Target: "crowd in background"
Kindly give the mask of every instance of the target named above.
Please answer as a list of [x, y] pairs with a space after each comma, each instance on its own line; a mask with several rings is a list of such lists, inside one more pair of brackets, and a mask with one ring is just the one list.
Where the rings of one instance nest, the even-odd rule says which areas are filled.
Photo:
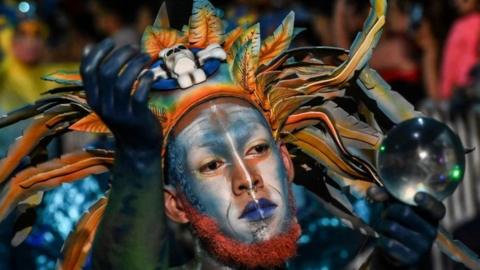
[[[427, 99], [435, 101], [450, 100], [455, 97], [457, 90], [465, 88], [470, 85], [475, 76], [480, 25], [477, 0], [390, 0], [386, 26], [383, 37], [371, 61], [371, 65], [397, 90], [413, 103], [418, 104]], [[144, 28], [152, 22], [161, 1], [151, 0], [128, 1], [96, 0], [83, 1], [77, 0], [40, 0], [35, 2], [7, 1], [3, 4], [2, 28], [12, 28], [11, 40], [2, 42], [3, 62], [13, 58], [23, 66], [31, 68], [56, 64], [73, 65], [80, 61], [83, 48], [87, 45], [98, 41], [107, 36], [112, 36], [119, 46], [127, 44], [138, 44]], [[306, 29], [297, 39], [297, 45], [313, 45], [336, 46], [348, 49], [356, 34], [361, 28], [370, 6], [369, 0], [281, 0], [277, 1], [259, 0], [237, 0], [233, 1], [211, 1], [225, 11], [225, 17], [232, 29], [237, 24], [247, 25], [257, 21], [262, 22], [262, 35], [267, 35], [274, 30], [288, 11], [295, 10], [297, 27], [302, 27]], [[2, 72], [6, 76], [15, 75], [21, 67], [7, 68], [3, 65]], [[31, 101], [35, 95], [31, 94], [19, 94], [25, 101]], [[31, 92], [31, 85], [15, 90], [15, 92]], [[2, 106], [11, 109], [11, 102], [2, 99]]]
[[[480, 97], [480, 0], [389, 0], [387, 22], [382, 39], [375, 51], [370, 63], [393, 88], [418, 107], [437, 108], [448, 112], [450, 117], [465, 116], [465, 112], [475, 107]], [[83, 48], [108, 36], [113, 38], [119, 47], [128, 44], [139, 44], [144, 27], [152, 24], [162, 0], [117, 1], [113, 0], [62, 0], [0, 1], [0, 113], [4, 113], [37, 99], [42, 92], [55, 86], [51, 83], [42, 81], [40, 77], [60, 69], [67, 70], [77, 69], [82, 57]], [[296, 39], [296, 46], [334, 46], [348, 49], [362, 27], [370, 6], [370, 0], [232, 0], [228, 1], [210, 0], [215, 6], [224, 10], [224, 17], [228, 24], [227, 31], [238, 25], [249, 25], [260, 20], [263, 37], [271, 34], [291, 9], [296, 13], [296, 27], [305, 29]], [[341, 240], [329, 238], [325, 232], [332, 228], [338, 231], [338, 220], [317, 213], [317, 227], [312, 230], [303, 228], [305, 232], [312, 231], [312, 235], [304, 234], [300, 240], [304, 249], [314, 248], [308, 246], [311, 237], [318, 232], [317, 228], [323, 228], [323, 234], [316, 240], [315, 245], [322, 241], [323, 248]], [[18, 132], [18, 127], [12, 130], [3, 129], [0, 134], [0, 154], [4, 156], [6, 149]], [[353, 246], [349, 249], [339, 248], [325, 255], [325, 260], [332, 259], [334, 253], [338, 260], [349, 261], [358, 247]], [[51, 269], [47, 257], [56, 257], [59, 251], [49, 251], [48, 255], [36, 255], [37, 265], [43, 262], [47, 269]], [[317, 268], [318, 264], [312, 263], [314, 269], [337, 269], [332, 261], [328, 264], [330, 268]], [[101, 186], [93, 188], [90, 184], [91, 193], [100, 192]], [[63, 240], [71, 227], [67, 227], [61, 234]], [[0, 267], [2, 270], [2, 246], [0, 242]], [[2, 236], [2, 229], [0, 225], [0, 240]], [[352, 239], [344, 237], [347, 242]]]

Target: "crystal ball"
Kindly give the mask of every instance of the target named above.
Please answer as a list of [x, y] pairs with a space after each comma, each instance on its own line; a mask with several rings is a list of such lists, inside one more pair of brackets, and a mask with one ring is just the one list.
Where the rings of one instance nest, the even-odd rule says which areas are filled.
[[438, 200], [442, 200], [452, 194], [463, 178], [465, 169], [465, 151], [459, 137], [446, 125], [434, 119], [421, 117], [408, 120], [399, 124], [390, 131], [383, 140], [377, 154], [377, 167], [381, 178], [387, 190], [395, 197], [405, 203], [415, 206], [414, 197], [417, 192], [425, 192], [432, 195]]

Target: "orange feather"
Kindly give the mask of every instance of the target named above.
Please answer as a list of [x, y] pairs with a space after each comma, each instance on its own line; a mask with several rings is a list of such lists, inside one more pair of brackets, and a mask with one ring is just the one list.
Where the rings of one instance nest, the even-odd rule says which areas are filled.
[[4, 182], [20, 163], [23, 158], [29, 154], [37, 146], [41, 139], [49, 133], [53, 127], [62, 122], [66, 117], [77, 112], [68, 112], [66, 113], [60, 113], [57, 115], [43, 115], [35, 119], [33, 123], [24, 131], [24, 135], [17, 140], [14, 145], [10, 148], [7, 156], [0, 161], [0, 183]]
[[74, 123], [70, 128], [71, 130], [83, 132], [96, 133], [110, 133], [109, 129], [108, 128], [102, 121], [96, 113], [92, 113]]
[[42, 79], [48, 81], [52, 81], [60, 84], [69, 85], [73, 85], [77, 86], [83, 84], [81, 76], [79, 72], [77, 71], [57, 71], [57, 72], [43, 76]]
[[107, 205], [107, 198], [102, 198], [94, 204], [82, 217], [78, 223], [75, 230], [69, 236], [62, 249], [63, 257], [58, 263], [58, 269], [60, 270], [81, 269], [84, 265], [90, 250], [99, 224], [101, 220]]
[[228, 53], [235, 42], [241, 35], [243, 32], [243, 28], [241, 27], [237, 27], [226, 35], [224, 39], [223, 49]]
[[245, 45], [249, 42], [251, 42], [253, 46], [251, 51], [254, 52], [257, 58], [258, 63], [258, 56], [260, 48], [260, 25], [257, 23], [246, 30], [240, 33], [239, 37], [236, 38], [232, 46], [231, 50], [228, 51], [227, 60], [230, 64], [233, 60], [234, 61], [239, 52], [245, 49]]
[[246, 91], [252, 92], [256, 90], [256, 73], [258, 66], [258, 56], [260, 48], [260, 33], [259, 24], [256, 24], [243, 33], [239, 39], [235, 42], [231, 51], [231, 61], [234, 60], [230, 67], [230, 71], [236, 82], [242, 86]]
[[76, 181], [92, 174], [99, 174], [108, 171], [108, 167], [113, 163], [113, 157], [109, 155], [103, 156], [96, 156], [92, 154], [81, 151], [76, 153], [65, 155], [58, 159], [43, 163], [35, 167], [30, 167], [17, 174], [3, 189], [0, 195], [0, 220], [6, 217], [15, 207], [19, 202], [40, 191], [50, 190], [64, 183]]
[[142, 48], [144, 52], [149, 54], [153, 59], [158, 59], [160, 52], [164, 49], [172, 47], [177, 44], [183, 44], [187, 41], [184, 35], [180, 32], [174, 29], [162, 29], [158, 30], [152, 27], [147, 27], [142, 38]]
[[279, 55], [289, 48], [293, 36], [294, 22], [294, 12], [290, 12], [279, 27], [274, 31], [273, 35], [267, 38], [263, 43], [260, 52], [259, 65], [268, 65], [270, 62], [272, 60]]
[[213, 43], [221, 44], [224, 31], [223, 27], [223, 23], [221, 19], [216, 15], [216, 10], [214, 6], [208, 1], [204, 0], [198, 0], [193, 2], [193, 6], [192, 15], [190, 19], [188, 39], [191, 48], [204, 48]]
[[291, 143], [297, 146], [305, 153], [313, 158], [320, 163], [343, 176], [352, 177], [356, 179], [361, 179], [362, 175], [359, 174], [347, 163], [341, 158], [335, 145], [323, 132], [313, 127], [309, 127], [297, 132], [294, 134], [287, 137], [285, 142]]

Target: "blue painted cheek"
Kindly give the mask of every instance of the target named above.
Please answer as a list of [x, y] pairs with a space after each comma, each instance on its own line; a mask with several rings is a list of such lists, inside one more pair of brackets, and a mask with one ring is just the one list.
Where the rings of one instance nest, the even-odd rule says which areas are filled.
[[288, 197], [288, 178], [286, 169], [284, 165], [280, 151], [277, 145], [274, 145], [273, 149], [275, 157], [276, 157], [277, 171], [279, 177], [278, 181], [281, 181], [282, 191], [283, 194]]
[[[176, 140], [176, 146], [183, 150], [180, 159], [184, 161], [181, 170], [183, 171], [181, 180], [184, 194], [196, 209], [212, 217], [223, 218], [226, 214], [226, 202], [230, 201], [231, 193], [231, 188], [225, 180], [221, 179], [221, 176], [214, 179], [203, 179], [197, 175], [194, 171], [197, 168], [193, 168], [186, 162], [191, 149], [191, 137], [187, 136], [179, 136]], [[210, 134], [197, 134], [194, 140], [215, 141], [220, 141], [219, 138]], [[216, 146], [212, 150], [220, 156], [229, 156], [226, 148], [221, 148]]]
[[[280, 183], [279, 187], [281, 188], [280, 192], [283, 197], [282, 200], [286, 208], [289, 204], [289, 200], [288, 187], [289, 186], [288, 179], [288, 175], [281, 156], [280, 151], [277, 145], [274, 145], [272, 149], [275, 156], [277, 169], [276, 167], [278, 177], [277, 181], [281, 182]], [[291, 215], [294, 213], [288, 213]]]
[[230, 188], [225, 181], [217, 180], [212, 180], [198, 179], [193, 173], [189, 173], [186, 185], [190, 191], [190, 197], [194, 197], [196, 203], [195, 207], [203, 213], [207, 215], [215, 218], [219, 220], [224, 219], [226, 215], [225, 201], [229, 201], [230, 197], [220, 197], [224, 194], [230, 194]]

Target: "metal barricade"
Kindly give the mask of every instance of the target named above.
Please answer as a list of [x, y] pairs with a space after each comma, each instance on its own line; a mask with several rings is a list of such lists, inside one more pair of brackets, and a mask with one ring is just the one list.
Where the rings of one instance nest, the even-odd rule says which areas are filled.
[[[442, 222], [442, 226], [451, 232], [460, 226], [470, 221], [480, 213], [480, 181], [476, 180], [480, 178], [480, 116], [480, 107], [471, 109], [465, 117], [456, 117], [452, 120], [448, 111], [432, 107], [425, 107], [421, 110], [428, 116], [434, 118], [446, 124], [454, 130], [458, 135], [467, 149], [476, 149], [466, 156], [466, 169], [464, 178], [462, 183], [452, 196], [444, 202], [447, 208], [447, 212], [446, 216]], [[454, 267], [454, 263], [440, 252], [438, 248], [434, 246], [432, 257], [433, 270], [442, 270], [459, 269]]]

